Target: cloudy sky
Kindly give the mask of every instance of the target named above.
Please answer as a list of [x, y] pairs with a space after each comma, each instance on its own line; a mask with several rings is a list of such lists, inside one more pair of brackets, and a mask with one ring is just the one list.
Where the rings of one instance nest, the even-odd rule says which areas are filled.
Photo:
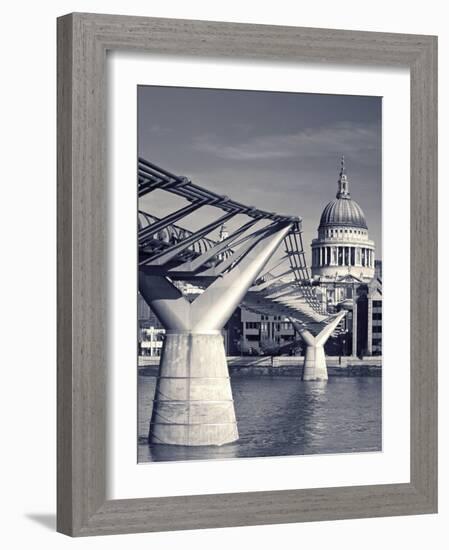
[[[376, 242], [376, 257], [381, 259], [381, 98], [376, 97], [184, 88], [138, 86], [138, 141], [139, 155], [171, 172], [189, 177], [195, 183], [249, 205], [275, 212], [302, 217], [306, 252], [309, 259], [311, 238], [315, 237], [320, 215], [324, 207], [336, 194], [341, 155], [345, 156], [352, 198], [359, 203], [366, 215], [370, 236]], [[143, 206], [148, 212], [161, 216], [161, 211], [172, 211], [177, 199], [151, 193], [145, 199]], [[186, 219], [184, 226], [204, 221]]]

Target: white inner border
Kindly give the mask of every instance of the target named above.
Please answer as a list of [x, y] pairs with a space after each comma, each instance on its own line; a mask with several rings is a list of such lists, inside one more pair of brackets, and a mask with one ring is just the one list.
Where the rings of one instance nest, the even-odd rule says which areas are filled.
[[[130, 498], [288, 489], [409, 482], [410, 478], [410, 299], [410, 138], [410, 77], [407, 69], [375, 68], [321, 64], [283, 64], [264, 62], [172, 58], [121, 52], [108, 53], [108, 160], [110, 201], [109, 326], [109, 365], [107, 395], [108, 418], [107, 459], [108, 498]], [[136, 215], [137, 84], [243, 89], [291, 91], [317, 93], [383, 96], [383, 297], [383, 451], [376, 453], [302, 456], [136, 464], [137, 423], [136, 356], [137, 328], [136, 282], [137, 278]]]

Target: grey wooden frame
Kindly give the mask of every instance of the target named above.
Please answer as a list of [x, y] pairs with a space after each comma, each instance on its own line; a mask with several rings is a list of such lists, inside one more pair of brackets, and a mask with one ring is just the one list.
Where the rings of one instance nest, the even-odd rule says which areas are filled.
[[[58, 18], [58, 481], [57, 530], [75, 536], [217, 527], [431, 513], [437, 511], [437, 37], [430, 36], [287, 27], [75, 13]], [[107, 50], [133, 50], [141, 52], [236, 58], [407, 66], [411, 74], [411, 483], [363, 486], [118, 500], [107, 500], [105, 467], [106, 409], [105, 387], [107, 367], [106, 340], [107, 304], [106, 269], [107, 225], [105, 59]]]

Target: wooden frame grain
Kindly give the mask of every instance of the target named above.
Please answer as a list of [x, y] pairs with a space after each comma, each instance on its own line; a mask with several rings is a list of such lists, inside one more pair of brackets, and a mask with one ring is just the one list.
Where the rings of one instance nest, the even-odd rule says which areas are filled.
[[[429, 36], [302, 28], [75, 13], [58, 18], [58, 479], [57, 530], [75, 536], [202, 528], [430, 513], [437, 511], [437, 37]], [[411, 483], [382, 485], [118, 500], [106, 500], [105, 450], [106, 424], [105, 384], [107, 364], [106, 341], [107, 290], [106, 285], [107, 209], [105, 127], [106, 93], [105, 64], [107, 50], [126, 50], [143, 52], [238, 58], [409, 66], [411, 77]]]

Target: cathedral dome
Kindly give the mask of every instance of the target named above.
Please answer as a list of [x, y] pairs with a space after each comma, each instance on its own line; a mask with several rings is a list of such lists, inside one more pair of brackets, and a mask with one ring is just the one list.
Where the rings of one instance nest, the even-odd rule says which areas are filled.
[[338, 183], [338, 191], [335, 199], [327, 204], [322, 213], [319, 228], [321, 229], [336, 226], [343, 226], [367, 229], [367, 225], [365, 216], [361, 208], [358, 203], [352, 200], [349, 191], [348, 180], [345, 171], [344, 158], [342, 158], [342, 163], [340, 175]]
[[312, 252], [312, 275], [335, 281], [339, 278], [346, 280], [347, 277], [353, 278], [363, 281], [369, 281], [374, 277], [375, 244], [369, 238], [367, 225], [365, 216], [358, 203], [351, 199], [348, 180], [345, 170], [344, 158], [342, 158], [336, 198], [326, 205], [321, 216], [317, 238], [313, 239], [311, 244]]
[[346, 226], [367, 229], [367, 225], [365, 216], [361, 208], [358, 203], [349, 198], [337, 198], [327, 204], [322, 213], [319, 227], [324, 228], [336, 226]]

